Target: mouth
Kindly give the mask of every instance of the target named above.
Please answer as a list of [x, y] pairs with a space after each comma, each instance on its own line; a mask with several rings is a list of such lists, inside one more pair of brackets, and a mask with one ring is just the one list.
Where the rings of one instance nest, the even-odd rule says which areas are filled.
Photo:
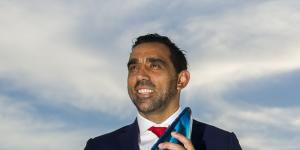
[[138, 89], [137, 92], [139, 94], [149, 94], [153, 93], [153, 90], [151, 89], [141, 88], [143, 89]]
[[147, 98], [151, 97], [151, 96], [154, 92], [154, 90], [149, 88], [138, 88], [136, 91], [138, 96], [141, 98]]

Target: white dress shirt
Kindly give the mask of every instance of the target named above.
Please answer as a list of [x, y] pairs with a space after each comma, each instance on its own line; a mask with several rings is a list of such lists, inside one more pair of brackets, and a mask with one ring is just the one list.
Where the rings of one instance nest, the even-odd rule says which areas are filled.
[[153, 126], [156, 127], [167, 127], [178, 117], [182, 110], [180, 106], [177, 111], [164, 121], [160, 124], [157, 124], [145, 118], [138, 113], [137, 118], [140, 133], [139, 138], [139, 146], [140, 150], [150, 150], [151, 148], [155, 143], [158, 139], [158, 137], [152, 132], [148, 130], [149, 128]]

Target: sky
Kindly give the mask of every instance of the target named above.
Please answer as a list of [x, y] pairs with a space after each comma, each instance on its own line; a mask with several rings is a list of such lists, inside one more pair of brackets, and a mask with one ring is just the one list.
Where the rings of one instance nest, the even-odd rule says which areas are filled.
[[83, 150], [88, 139], [114, 130], [133, 122], [137, 112], [127, 94], [127, 70], [126, 65], [132, 44], [136, 37], [149, 33], [157, 33], [168, 36], [182, 49], [186, 51], [191, 79], [188, 87], [181, 92], [181, 107], [190, 106], [195, 119], [235, 133], [243, 149], [248, 150], [299, 150], [300, 132], [300, 72], [300, 1], [294, 0], [225, 0], [163, 0], [159, 1], [141, 0], [88, 0], [84, 1], [76, 0], [26, 0], [1, 0], [0, 5], [0, 146], [0, 150], [51, 150], [55, 149], [68, 150]]

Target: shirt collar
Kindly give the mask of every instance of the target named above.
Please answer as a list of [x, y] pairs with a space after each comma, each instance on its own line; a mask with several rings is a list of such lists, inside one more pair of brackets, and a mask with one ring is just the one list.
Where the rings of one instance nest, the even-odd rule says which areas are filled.
[[178, 117], [182, 110], [180, 106], [178, 109], [178, 110], [169, 117], [166, 120], [159, 124], [157, 124], [145, 118], [138, 113], [137, 115], [137, 119], [140, 133], [144, 133], [144, 132], [148, 131], [149, 128], [153, 126], [158, 127], [167, 127]]

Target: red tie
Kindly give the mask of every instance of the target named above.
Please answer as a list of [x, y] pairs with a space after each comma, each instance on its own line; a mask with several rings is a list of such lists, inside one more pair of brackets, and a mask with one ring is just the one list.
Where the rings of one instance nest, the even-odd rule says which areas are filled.
[[167, 127], [153, 127], [153, 126], [148, 129], [148, 130], [153, 132], [153, 133], [159, 137], [161, 137], [164, 133], [166, 131]]

